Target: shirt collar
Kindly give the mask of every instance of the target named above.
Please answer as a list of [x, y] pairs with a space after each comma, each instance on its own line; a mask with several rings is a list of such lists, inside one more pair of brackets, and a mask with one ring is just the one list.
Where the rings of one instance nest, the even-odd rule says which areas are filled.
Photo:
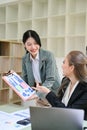
[[31, 61], [36, 60], [40, 61], [39, 60], [39, 52], [38, 52], [34, 60], [34, 58], [33, 58], [31, 54], [30, 55], [30, 59]]

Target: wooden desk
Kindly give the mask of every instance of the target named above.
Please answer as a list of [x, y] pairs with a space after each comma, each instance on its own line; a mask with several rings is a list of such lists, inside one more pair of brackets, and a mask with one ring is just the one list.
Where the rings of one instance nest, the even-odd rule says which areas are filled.
[[[12, 104], [8, 104], [6, 105], [0, 105], [0, 111], [8, 112], [9, 113], [14, 112], [20, 110], [26, 109], [27, 107], [16, 105]], [[24, 128], [21, 130], [31, 130], [31, 126], [26, 127], [28, 128]]]

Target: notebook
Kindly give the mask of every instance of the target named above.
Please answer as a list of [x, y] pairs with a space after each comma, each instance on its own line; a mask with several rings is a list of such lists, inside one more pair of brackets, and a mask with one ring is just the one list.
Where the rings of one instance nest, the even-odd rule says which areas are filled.
[[84, 111], [82, 110], [73, 109], [61, 108], [54, 108], [38, 107], [30, 106], [30, 112], [31, 122], [31, 126], [32, 130], [82, 130], [83, 123], [84, 119]]

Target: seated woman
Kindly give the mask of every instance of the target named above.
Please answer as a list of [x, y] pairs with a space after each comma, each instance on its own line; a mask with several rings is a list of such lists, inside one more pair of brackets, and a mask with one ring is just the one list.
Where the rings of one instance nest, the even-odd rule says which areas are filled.
[[35, 88], [34, 86], [34, 89], [40, 92], [42, 92], [46, 94], [46, 98], [50, 104], [54, 107], [72, 108], [79, 109], [83, 109], [85, 111], [85, 115], [84, 119], [87, 120], [87, 58], [82, 52], [78, 51], [71, 51], [65, 58], [62, 65], [63, 73], [64, 77], [61, 84], [60, 88], [58, 90], [58, 96], [57, 96], [50, 90], [46, 87], [44, 86], [40, 86], [37, 82], [37, 87]]

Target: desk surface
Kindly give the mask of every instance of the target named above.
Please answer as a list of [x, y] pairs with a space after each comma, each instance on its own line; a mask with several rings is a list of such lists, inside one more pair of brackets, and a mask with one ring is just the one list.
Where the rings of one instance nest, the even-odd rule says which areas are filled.
[[[6, 105], [0, 105], [0, 111], [8, 112], [9, 113], [14, 112], [20, 110], [26, 109], [27, 107], [17, 105], [13, 104], [8, 104]], [[24, 128], [21, 130], [31, 130], [31, 126], [26, 127], [28, 128]]]
[[[0, 111], [8, 112], [9, 113], [14, 112], [20, 110], [26, 109], [28, 107], [26, 106], [21, 106], [12, 104], [9, 104], [5, 105], [0, 105]], [[31, 126], [28, 127], [21, 130], [31, 130]], [[87, 121], [84, 121], [83, 126], [86, 126], [87, 128]]]

